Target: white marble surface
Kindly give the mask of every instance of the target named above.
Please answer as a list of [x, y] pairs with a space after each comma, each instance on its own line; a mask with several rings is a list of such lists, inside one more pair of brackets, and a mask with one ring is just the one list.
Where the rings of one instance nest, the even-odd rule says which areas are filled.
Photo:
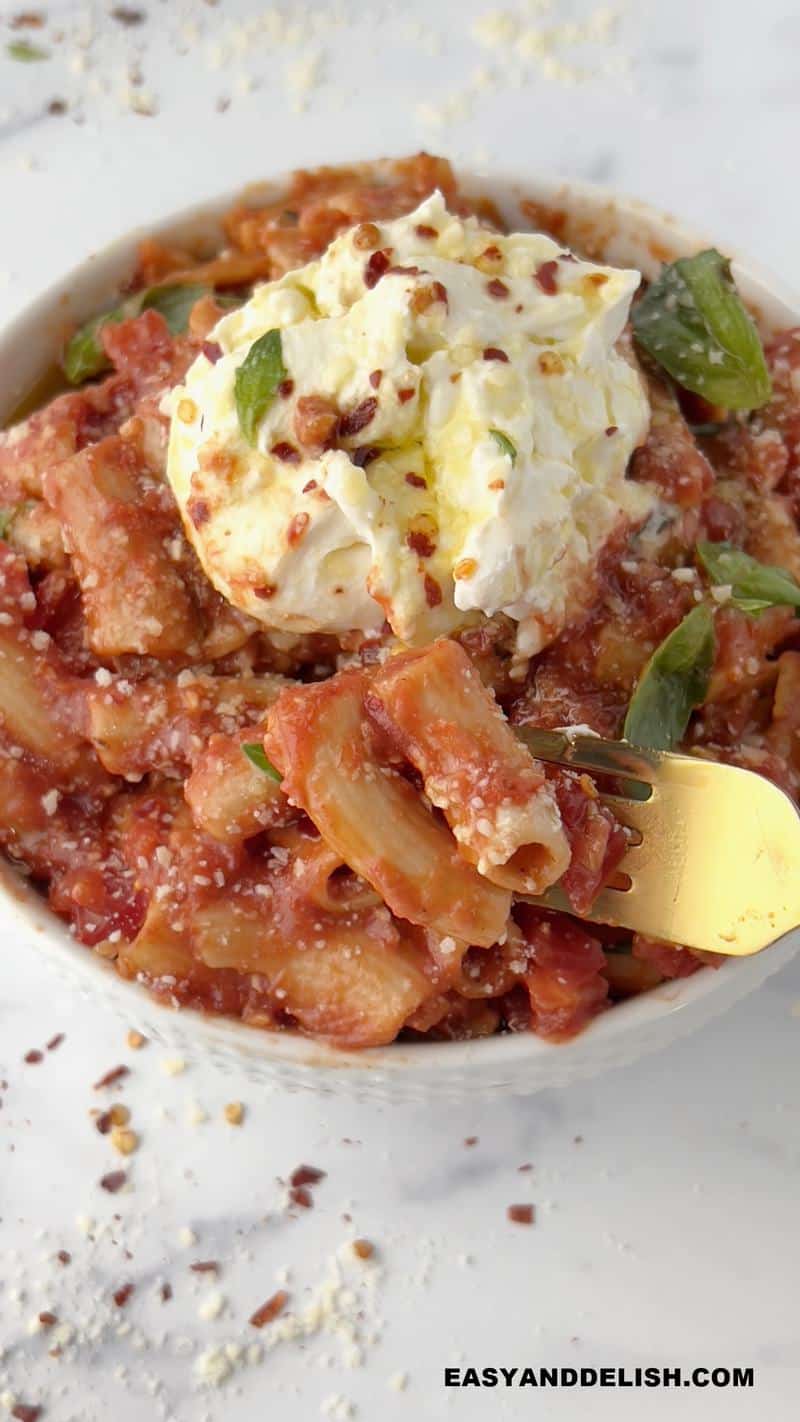
[[[165, 1074], [161, 1049], [128, 1050], [122, 1028], [63, 989], [35, 957], [20, 956], [7, 929], [0, 945], [0, 1415], [13, 1398], [43, 1407], [47, 1422], [159, 1419], [304, 1422], [327, 1411], [370, 1420], [453, 1417], [787, 1419], [797, 1417], [800, 1374], [798, 1171], [800, 1164], [800, 966], [793, 965], [719, 1023], [643, 1064], [568, 1091], [471, 1109], [358, 1106], [304, 1096], [264, 1096], [193, 1061], [181, 1075]], [[662, 204], [757, 254], [800, 285], [800, 207], [792, 164], [800, 107], [795, 73], [800, 14], [790, 0], [630, 0], [614, 42], [583, 54], [604, 68], [595, 80], [571, 86], [472, 41], [469, 20], [487, 8], [480, 0], [344, 7], [350, 22], [330, 34], [305, 6], [294, 6], [304, 36], [298, 46], [250, 38], [248, 55], [209, 68], [208, 38], [235, 40], [231, 17], [264, 15], [259, 3], [143, 1], [149, 24], [126, 32], [107, 18], [80, 74], [70, 46], [44, 64], [0, 63], [0, 317], [5, 319], [83, 254], [130, 226], [220, 189], [296, 163], [433, 146], [477, 165], [500, 156], [508, 165], [598, 179]], [[195, 1362], [210, 1346], [250, 1344], [249, 1312], [273, 1292], [288, 1267], [292, 1309], [304, 1310], [331, 1257], [354, 1232], [376, 1242], [379, 1264], [352, 1266], [361, 1358], [340, 1335], [283, 1341], [257, 1362], [238, 1361], [222, 1388], [199, 1387]], [[756, 1391], [453, 1392], [441, 1387], [444, 1365], [753, 1364]], [[129, 1104], [143, 1144], [129, 1164], [130, 1188], [112, 1197], [96, 1183], [120, 1162], [89, 1120], [95, 1078], [121, 1061], [133, 1072], [113, 1097]], [[149, 118], [121, 110], [119, 69], [135, 44], [160, 113]], [[304, 1160], [326, 1170], [311, 1211], [288, 1216], [278, 1179]], [[311, 48], [320, 50], [321, 83], [293, 113], [284, 72]], [[29, 1321], [45, 1309], [75, 1332], [59, 1359], [49, 1356], [54, 1334], [29, 1332]], [[52, 97], [83, 98], [84, 122], [41, 114]], [[530, 1200], [538, 1209], [532, 1230], [506, 1222], [506, 1205]], [[225, 1101], [243, 1099], [247, 1121], [237, 1130], [220, 1118]], [[66, 1040], [38, 1066], [22, 1057], [61, 1031]], [[451, 117], [437, 126], [415, 108], [432, 95]], [[47, 9], [70, 27], [77, 8], [54, 0]], [[219, 1278], [190, 1272], [195, 1260], [219, 1260]], [[129, 1280], [137, 1289], [123, 1310], [109, 1294]], [[553, 2], [549, 22], [592, 9]], [[486, 89], [474, 86], [475, 66], [493, 71]], [[408, 1374], [404, 1392], [389, 1385], [394, 1373]], [[172, 1284], [173, 1300], [161, 1303], [160, 1282]], [[546, 23], [528, 6], [527, 28]], [[206, 40], [184, 28], [200, 20]], [[2, 0], [0, 17], [22, 7]]]

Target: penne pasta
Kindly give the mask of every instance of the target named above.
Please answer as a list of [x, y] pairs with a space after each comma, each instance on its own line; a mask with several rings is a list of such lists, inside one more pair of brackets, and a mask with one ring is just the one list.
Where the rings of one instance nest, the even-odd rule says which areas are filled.
[[489, 690], [483, 684], [465, 652], [454, 641], [440, 640], [424, 651], [406, 653], [389, 660], [377, 671], [366, 695], [366, 705], [375, 722], [420, 772], [428, 798], [444, 813], [463, 854], [490, 880], [521, 892], [538, 894], [564, 874], [571, 855], [555, 798], [542, 769], [515, 736]]
[[510, 893], [484, 879], [459, 854], [447, 829], [434, 818], [410, 784], [395, 769], [382, 764], [371, 748], [364, 724], [364, 696], [370, 681], [365, 673], [345, 672], [317, 686], [290, 688], [281, 696], [269, 714], [265, 742], [267, 753], [284, 776], [284, 787], [291, 800], [301, 806], [341, 858], [376, 889], [395, 914], [447, 936], [488, 947], [502, 934], [510, 907]]

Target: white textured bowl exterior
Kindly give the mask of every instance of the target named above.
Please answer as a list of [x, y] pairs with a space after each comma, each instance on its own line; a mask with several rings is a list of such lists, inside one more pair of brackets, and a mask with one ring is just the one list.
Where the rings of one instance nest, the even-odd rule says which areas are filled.
[[[236, 1021], [163, 1006], [140, 985], [121, 980], [111, 965], [75, 941], [42, 900], [8, 865], [2, 863], [4, 937], [10, 965], [14, 952], [34, 947], [76, 988], [122, 1017], [126, 1023], [188, 1058], [210, 1060], [218, 1068], [258, 1084], [388, 1101], [466, 1100], [508, 1094], [526, 1095], [547, 1087], [561, 1086], [629, 1063], [698, 1029], [749, 993], [792, 958], [800, 946], [800, 929], [761, 954], [662, 985], [605, 1013], [568, 1044], [552, 1045], [527, 1032], [464, 1043], [413, 1043], [346, 1053], [292, 1034], [261, 1032]], [[689, 254], [709, 241], [646, 205], [614, 196], [591, 185], [536, 181], [509, 174], [487, 179], [461, 173], [465, 189], [492, 197], [511, 226], [530, 227], [520, 202], [529, 199], [570, 212], [570, 216], [601, 231], [609, 261], [634, 264], [651, 276], [663, 258]], [[13, 323], [0, 339], [0, 418], [15, 407], [59, 352], [64, 330], [111, 299], [130, 271], [139, 233], [131, 233], [66, 276]], [[779, 326], [800, 321], [800, 297], [745, 258], [734, 259], [734, 272], [740, 288], [767, 325]], [[220, 236], [219, 219], [238, 192], [165, 220], [156, 231], [177, 241]]]

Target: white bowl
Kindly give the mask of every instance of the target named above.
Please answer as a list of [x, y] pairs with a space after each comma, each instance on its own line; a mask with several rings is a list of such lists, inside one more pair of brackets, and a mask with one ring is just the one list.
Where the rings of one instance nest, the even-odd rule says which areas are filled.
[[[140, 985], [121, 980], [111, 965], [74, 941], [34, 891], [3, 861], [0, 872], [6, 891], [0, 909], [23, 948], [33, 946], [83, 991], [147, 1035], [191, 1057], [207, 1058], [224, 1071], [241, 1073], [256, 1083], [389, 1100], [472, 1099], [506, 1093], [526, 1094], [600, 1073], [680, 1038], [711, 1020], [783, 966], [800, 947], [800, 931], [793, 932], [763, 953], [671, 982], [614, 1007], [567, 1044], [553, 1045], [527, 1032], [464, 1043], [414, 1043], [356, 1052], [338, 1051], [294, 1034], [261, 1032], [236, 1021], [163, 1006]], [[691, 253], [711, 242], [645, 205], [585, 184], [536, 181], [505, 175], [486, 179], [462, 172], [463, 189], [492, 198], [511, 227], [531, 227], [519, 205], [527, 198], [567, 213], [566, 239], [580, 244], [581, 236], [601, 234], [605, 256], [618, 264], [631, 263], [652, 277], [663, 260]], [[13, 323], [0, 339], [0, 418], [11, 411], [58, 355], [65, 329], [110, 301], [131, 270], [139, 233], [130, 233], [63, 278]], [[755, 264], [732, 253], [739, 288], [767, 328], [800, 323], [800, 297]], [[154, 234], [179, 242], [221, 240], [220, 217], [238, 196], [237, 192], [164, 220]], [[280, 190], [283, 179], [260, 191]]]

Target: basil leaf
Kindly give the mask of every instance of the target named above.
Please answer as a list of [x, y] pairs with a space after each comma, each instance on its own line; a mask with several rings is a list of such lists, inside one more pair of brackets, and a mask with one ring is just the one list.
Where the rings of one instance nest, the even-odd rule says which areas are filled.
[[634, 745], [645, 749], [668, 750], [680, 742], [686, 730], [692, 710], [703, 702], [708, 688], [715, 650], [715, 642], [712, 609], [706, 604], [700, 604], [693, 609], [653, 653], [642, 674], [628, 708], [623, 733], [625, 739]]
[[97, 375], [110, 367], [110, 362], [103, 348], [100, 338], [100, 331], [106, 324], [122, 322], [129, 313], [127, 309], [127, 302], [110, 311], [93, 318], [75, 332], [67, 344], [62, 359], [62, 368], [69, 383], [76, 386]]
[[21, 62], [31, 62], [44, 61], [50, 59], [50, 54], [39, 46], [33, 44], [28, 41], [20, 40], [7, 43], [6, 52], [9, 58]]
[[273, 400], [279, 386], [288, 374], [283, 362], [281, 332], [274, 328], [254, 342], [235, 374], [234, 394], [240, 427], [245, 438], [251, 445], [255, 445], [259, 424]]
[[282, 781], [282, 776], [268, 759], [260, 743], [244, 743], [241, 748], [247, 759], [260, 771], [279, 783]]
[[773, 606], [792, 606], [800, 609], [800, 586], [791, 574], [778, 566], [766, 565], [729, 543], [700, 542], [696, 547], [699, 560], [714, 585], [730, 585], [732, 592], [732, 602], [743, 611], [755, 615]]
[[516, 460], [517, 454], [517, 450], [515, 446], [508, 436], [496, 429], [490, 429], [489, 434], [495, 441], [502, 453], [506, 454], [510, 459], [513, 464]]
[[[78, 385], [111, 367], [99, 334], [104, 326], [136, 317], [144, 311], [152, 309], [163, 316], [172, 334], [177, 335], [186, 331], [191, 310], [197, 300], [213, 291], [205, 285], [183, 285], [176, 284], [150, 287], [135, 294], [116, 307], [91, 319], [75, 333], [67, 344], [62, 361], [62, 367], [69, 384]], [[239, 304], [222, 299], [220, 305]]]
[[210, 288], [202, 285], [175, 285], [150, 288], [142, 295], [140, 311], [151, 309], [162, 315], [173, 335], [182, 334], [187, 330], [189, 317], [193, 306], [201, 298], [210, 293]]
[[669, 264], [633, 309], [632, 324], [638, 342], [656, 362], [670, 374], [682, 388], [702, 395], [708, 402], [732, 410], [754, 410], [769, 401], [772, 386], [757, 328], [743, 305], [732, 280], [729, 261], [713, 248]]

